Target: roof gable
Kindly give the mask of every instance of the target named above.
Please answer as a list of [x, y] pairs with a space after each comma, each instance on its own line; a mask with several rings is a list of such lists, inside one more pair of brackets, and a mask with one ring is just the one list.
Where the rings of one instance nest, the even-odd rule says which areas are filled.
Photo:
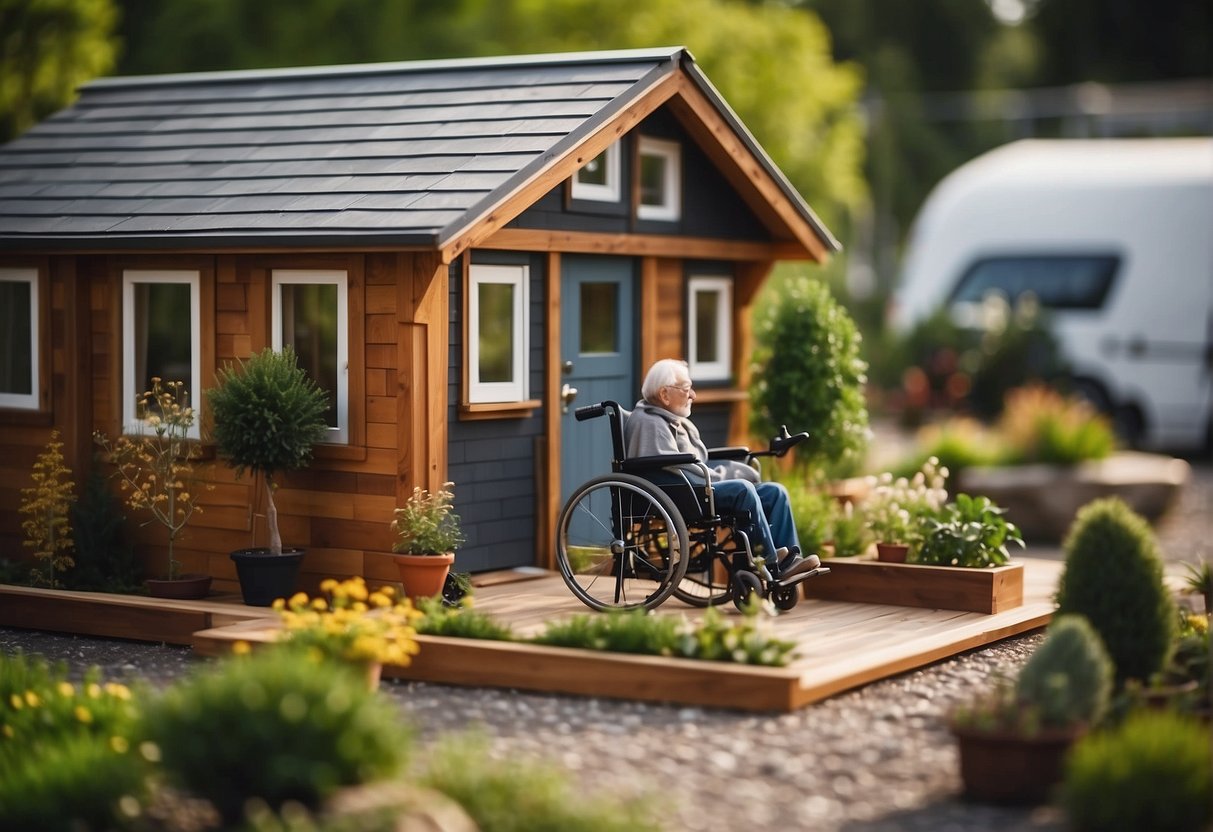
[[696, 95], [758, 162], [785, 205], [783, 222], [804, 226], [783, 235], [823, 252], [838, 246], [707, 84], [684, 49], [676, 48], [546, 56], [104, 79], [85, 86], [77, 103], [0, 149], [0, 248], [46, 245], [85, 248], [212, 248], [289, 245], [439, 248], [448, 260], [490, 234], [661, 104], [675, 96]]

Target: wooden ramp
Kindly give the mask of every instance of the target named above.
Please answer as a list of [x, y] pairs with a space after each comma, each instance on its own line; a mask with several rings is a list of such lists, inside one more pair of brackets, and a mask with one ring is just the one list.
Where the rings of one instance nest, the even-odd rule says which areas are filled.
[[[762, 711], [791, 711], [838, 693], [1047, 625], [1055, 609], [1052, 598], [1063, 564], [1057, 561], [1025, 558], [1024, 605], [994, 615], [809, 599], [770, 622], [777, 637], [798, 641], [798, 658], [786, 668], [760, 668], [720, 663], [422, 636], [420, 654], [408, 668], [384, 668], [385, 676], [447, 684], [498, 687]], [[551, 575], [530, 580], [478, 586], [475, 597], [478, 609], [511, 625], [519, 636], [538, 633], [547, 622], [590, 612], [568, 593], [560, 577]], [[275, 636], [275, 621], [255, 619], [196, 632], [193, 647], [205, 655], [225, 654], [235, 641], [271, 641]], [[660, 614], [693, 617], [703, 613], [672, 600], [662, 606]]]

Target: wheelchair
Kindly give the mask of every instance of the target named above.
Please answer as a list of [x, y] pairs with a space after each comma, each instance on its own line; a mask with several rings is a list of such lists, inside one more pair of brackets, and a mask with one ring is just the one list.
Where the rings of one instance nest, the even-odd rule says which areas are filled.
[[[799, 583], [830, 570], [823, 567], [799, 573], [782, 582], [770, 574], [762, 558], [755, 556], [746, 529], [752, 523], [748, 512], [722, 516], [716, 512], [708, 465], [691, 453], [626, 458], [623, 428], [630, 413], [613, 401], [607, 400], [575, 410], [578, 422], [608, 416], [613, 450], [612, 473], [589, 480], [574, 491], [559, 513], [556, 538], [557, 563], [566, 585], [577, 598], [594, 610], [654, 609], [672, 596], [695, 608], [734, 603], [740, 610], [754, 593], [785, 611], [797, 606], [801, 593]], [[785, 425], [765, 452], [741, 447], [709, 449], [709, 461], [732, 460], [760, 467], [760, 456], [781, 457], [809, 434], [789, 435]], [[698, 469], [702, 482], [689, 478], [683, 465]]]

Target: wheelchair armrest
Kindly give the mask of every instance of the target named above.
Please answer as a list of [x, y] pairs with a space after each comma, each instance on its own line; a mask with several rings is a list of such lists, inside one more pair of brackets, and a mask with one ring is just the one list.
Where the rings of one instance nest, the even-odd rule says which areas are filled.
[[621, 469], [625, 472], [640, 472], [657, 470], [673, 466], [696, 463], [699, 459], [695, 454], [664, 454], [642, 457], [633, 457], [623, 460]]
[[708, 448], [708, 460], [730, 460], [745, 461], [749, 459], [751, 453], [748, 447], [719, 447], [717, 448]]

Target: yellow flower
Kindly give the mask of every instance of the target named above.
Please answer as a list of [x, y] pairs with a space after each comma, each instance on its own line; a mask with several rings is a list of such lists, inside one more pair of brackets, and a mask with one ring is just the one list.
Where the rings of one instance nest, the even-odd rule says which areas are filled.
[[84, 705], [77, 705], [74, 710], [74, 714], [77, 720], [82, 723], [87, 724], [91, 723], [93, 719], [92, 713]]
[[292, 596], [288, 603], [290, 607], [302, 606], [306, 606], [308, 602], [308, 597], [306, 593], [298, 592]]
[[321, 582], [320, 586], [320, 590], [325, 593], [331, 593], [338, 587], [338, 583], [335, 579], [329, 578]]
[[24, 704], [23, 700], [19, 694], [13, 693], [10, 697], [10, 703], [13, 710], [21, 710]]
[[273, 610], [282, 612], [286, 607], [286, 603], [284, 598], [278, 598], [273, 601], [271, 606]]
[[248, 642], [241, 640], [237, 640], [232, 646], [232, 653], [236, 655], [247, 655], [251, 652], [251, 648]]
[[41, 703], [41, 699], [36, 692], [32, 690], [28, 690], [25, 694], [25, 701], [28, 706], [32, 708], [38, 707]]
[[311, 601], [311, 606], [313, 610], [322, 612], [327, 609], [328, 605], [324, 598], [317, 597]]
[[60, 696], [67, 698], [73, 697], [75, 693], [75, 690], [73, 685], [65, 681], [60, 681], [57, 686], [57, 690]]
[[94, 699], [101, 697], [101, 687], [96, 682], [87, 684], [86, 690], [87, 696]]
[[131, 700], [131, 694], [129, 688], [122, 684], [113, 682], [108, 682], [105, 686], [105, 691], [111, 696], [120, 700], [127, 701]]
[[115, 753], [122, 754], [126, 753], [129, 749], [129, 743], [126, 738], [119, 736], [112, 736], [110, 739], [110, 747]]

